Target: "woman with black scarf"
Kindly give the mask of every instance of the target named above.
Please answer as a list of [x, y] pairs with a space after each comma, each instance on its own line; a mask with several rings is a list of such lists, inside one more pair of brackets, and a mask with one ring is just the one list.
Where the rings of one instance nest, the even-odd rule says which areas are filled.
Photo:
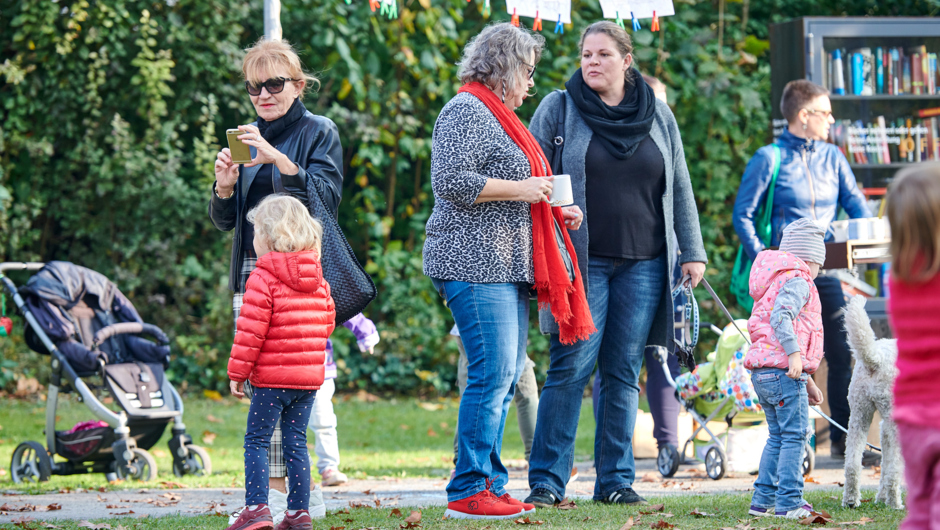
[[[318, 84], [317, 79], [304, 72], [299, 58], [288, 42], [262, 40], [248, 50], [242, 64], [246, 90], [258, 117], [257, 122], [237, 127], [242, 133], [238, 138], [249, 146], [252, 159], [248, 164], [234, 164], [229, 148], [224, 148], [218, 153], [215, 165], [215, 180], [209, 204], [209, 215], [214, 226], [223, 231], [234, 231], [229, 287], [234, 292], [233, 303], [234, 319], [238, 319], [248, 277], [255, 268], [257, 258], [253, 245], [254, 228], [247, 218], [248, 213], [268, 195], [279, 193], [294, 196], [307, 205], [307, 186], [315, 186], [329, 209], [336, 215], [342, 189], [342, 149], [336, 125], [330, 119], [308, 112], [301, 100], [309, 83]], [[269, 451], [270, 505], [276, 525], [286, 509], [286, 469], [278, 424]], [[318, 492], [310, 501], [310, 515], [315, 518], [324, 516], [325, 508]], [[230, 525], [235, 522], [238, 512], [230, 520]]]
[[[655, 98], [653, 91], [633, 67], [631, 37], [615, 23], [603, 21], [588, 26], [581, 37], [581, 67], [566, 84], [567, 91], [549, 94], [538, 107], [529, 127], [549, 160], [553, 160], [557, 125], [564, 104], [563, 165], [554, 172], [570, 174], [575, 202], [585, 215], [580, 230], [570, 232], [597, 332], [587, 340], [564, 346], [558, 339], [558, 330], [547, 309], [540, 309], [540, 328], [551, 335], [551, 364], [540, 400], [535, 436], [530, 459], [529, 482], [532, 492], [525, 502], [548, 508], [563, 499], [574, 457], [574, 444], [584, 389], [596, 364], [601, 378], [594, 451], [597, 476], [593, 499], [606, 503], [642, 504], [646, 501], [632, 490], [635, 474], [632, 440], [639, 395], [638, 380], [646, 345], [665, 346], [673, 334], [670, 277], [679, 245], [681, 270], [697, 284], [704, 275], [706, 260], [691, 183], [675, 118], [667, 105]], [[675, 228], [677, 242], [669, 236]]]

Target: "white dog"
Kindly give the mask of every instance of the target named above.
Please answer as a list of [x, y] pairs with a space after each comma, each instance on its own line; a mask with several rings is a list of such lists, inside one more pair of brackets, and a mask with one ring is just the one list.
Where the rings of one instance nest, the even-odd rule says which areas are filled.
[[856, 361], [848, 394], [851, 414], [846, 442], [845, 471], [845, 482], [843, 496], [843, 506], [856, 507], [860, 505], [860, 478], [862, 458], [874, 412], [877, 410], [883, 419], [880, 426], [882, 455], [882, 470], [876, 501], [883, 502], [893, 508], [902, 509], [901, 488], [903, 465], [896, 424], [892, 421], [893, 401], [892, 390], [897, 371], [895, 362], [897, 357], [896, 339], [876, 339], [867, 314], [864, 308], [865, 298], [857, 295], [847, 305], [844, 319], [849, 345]]

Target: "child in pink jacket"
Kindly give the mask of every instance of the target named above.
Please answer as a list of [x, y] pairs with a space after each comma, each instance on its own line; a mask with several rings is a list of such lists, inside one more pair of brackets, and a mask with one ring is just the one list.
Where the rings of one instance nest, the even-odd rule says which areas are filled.
[[821, 403], [822, 395], [810, 376], [815, 372], [823, 355], [823, 333], [820, 299], [814, 281], [825, 258], [824, 230], [809, 219], [803, 218], [792, 223], [784, 230], [779, 250], [766, 250], [756, 256], [750, 275], [750, 293], [755, 302], [748, 326], [752, 343], [745, 359], [745, 367], [752, 371], [751, 379], [767, 420], [769, 436], [762, 455], [749, 515], [801, 519], [811, 515], [812, 507], [802, 498], [803, 488], [802, 466], [805, 435], [808, 422], [808, 405]]

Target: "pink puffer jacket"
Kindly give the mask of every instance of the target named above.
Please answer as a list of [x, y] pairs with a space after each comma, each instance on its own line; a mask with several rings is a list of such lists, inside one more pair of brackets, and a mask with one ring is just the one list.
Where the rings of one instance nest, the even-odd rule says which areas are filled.
[[770, 320], [778, 294], [788, 280], [799, 277], [809, 284], [810, 300], [802, 307], [794, 324], [800, 346], [803, 371], [810, 374], [815, 372], [823, 355], [823, 333], [820, 298], [806, 263], [788, 252], [767, 250], [757, 254], [750, 276], [750, 294], [755, 301], [752, 315], [747, 322], [752, 344], [748, 351], [744, 364], [746, 369], [766, 368], [788, 369], [788, 356], [776, 336]]

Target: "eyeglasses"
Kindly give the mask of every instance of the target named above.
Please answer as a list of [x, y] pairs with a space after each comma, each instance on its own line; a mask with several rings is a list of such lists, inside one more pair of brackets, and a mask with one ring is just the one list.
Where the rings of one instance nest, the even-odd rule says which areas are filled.
[[531, 69], [530, 70], [528, 75], [528, 79], [533, 79], [536, 70], [536, 66], [534, 65], [530, 65], [526, 63], [521, 63]]
[[805, 110], [809, 113], [814, 114], [818, 114], [822, 115], [823, 119], [827, 119], [828, 120], [833, 114], [831, 110], [827, 111], [818, 110], [812, 109], [803, 109]]
[[284, 87], [286, 81], [294, 81], [294, 78], [275, 77], [256, 85], [247, 80], [245, 83], [245, 87], [250, 96], [258, 96], [261, 94], [262, 88], [266, 88], [269, 94], [277, 94], [283, 91]]

